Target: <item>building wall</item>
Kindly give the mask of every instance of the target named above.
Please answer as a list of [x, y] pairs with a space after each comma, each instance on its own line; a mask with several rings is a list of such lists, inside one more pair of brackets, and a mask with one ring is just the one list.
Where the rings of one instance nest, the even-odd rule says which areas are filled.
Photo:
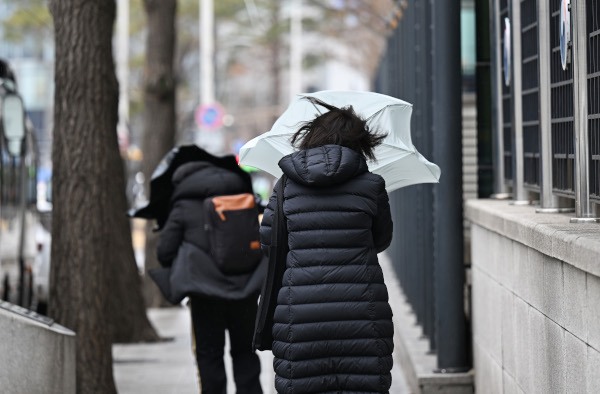
[[511, 205], [507, 202], [488, 200], [470, 200], [467, 205], [466, 215], [472, 223], [472, 321], [474, 362], [476, 391], [482, 393], [600, 393], [600, 226], [596, 224], [570, 224], [570, 214], [535, 214], [535, 207]]

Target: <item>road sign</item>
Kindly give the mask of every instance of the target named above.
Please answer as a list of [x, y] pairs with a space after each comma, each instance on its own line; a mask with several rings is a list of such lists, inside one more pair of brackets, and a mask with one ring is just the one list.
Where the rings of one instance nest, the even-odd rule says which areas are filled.
[[222, 106], [217, 103], [214, 103], [206, 105], [201, 105], [196, 109], [195, 117], [196, 123], [200, 129], [210, 131], [219, 129], [223, 124], [224, 111]]

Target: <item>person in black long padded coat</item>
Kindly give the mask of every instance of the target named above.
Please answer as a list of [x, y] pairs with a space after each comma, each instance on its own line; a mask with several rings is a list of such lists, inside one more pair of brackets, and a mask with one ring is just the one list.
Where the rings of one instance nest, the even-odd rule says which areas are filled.
[[260, 382], [260, 360], [252, 348], [252, 337], [260, 287], [265, 275], [266, 264], [262, 263], [250, 273], [237, 275], [227, 275], [221, 272], [211, 257], [208, 236], [205, 229], [203, 200], [211, 196], [253, 192], [251, 186], [242, 180], [238, 174], [205, 161], [195, 161], [180, 166], [174, 173], [172, 179], [175, 188], [171, 201], [172, 207], [157, 246], [157, 258], [163, 266], [182, 264], [189, 283], [194, 283], [193, 294], [189, 294], [197, 363], [203, 394], [225, 394], [227, 385], [224, 361], [225, 329], [229, 334], [234, 378], [238, 394], [262, 394]]
[[[388, 295], [377, 255], [388, 247], [392, 239], [392, 223], [388, 197], [383, 178], [368, 171], [366, 159], [374, 159], [373, 150], [384, 137], [368, 130], [366, 122], [356, 115], [351, 107], [337, 108], [312, 98], [313, 102], [330, 110], [312, 121], [304, 124], [291, 140], [300, 150], [281, 159], [279, 165], [288, 178], [284, 186], [283, 209], [289, 234], [286, 268], [278, 295], [272, 328], [275, 377], [275, 385], [278, 393], [387, 393], [391, 385], [393, 338], [392, 312], [388, 302]], [[273, 212], [277, 205], [274, 193], [265, 211], [260, 231], [263, 250], [269, 250]]]

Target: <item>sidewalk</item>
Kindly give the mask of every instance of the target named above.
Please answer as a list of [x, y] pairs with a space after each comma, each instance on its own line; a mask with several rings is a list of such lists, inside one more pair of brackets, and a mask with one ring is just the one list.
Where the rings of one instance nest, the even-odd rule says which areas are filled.
[[[191, 349], [190, 328], [190, 318], [188, 308], [184, 307], [174, 307], [161, 309], [148, 309], [148, 316], [162, 338], [174, 338], [166, 342], [147, 344], [113, 345], [113, 368], [115, 381], [119, 394], [199, 394], [199, 388], [194, 357]], [[264, 394], [275, 394], [272, 361], [273, 357], [271, 351], [259, 352], [262, 367], [261, 382]], [[410, 394], [395, 353], [390, 394]], [[228, 378], [232, 376], [232, 369], [231, 360], [226, 348], [225, 364]], [[228, 394], [235, 394], [235, 385], [232, 379], [228, 379]]]
[[[194, 357], [192, 353], [190, 331], [191, 327], [189, 311], [187, 307], [172, 307], [174, 308], [148, 309], [148, 316], [161, 337], [173, 339], [162, 343], [113, 345], [113, 368], [115, 383], [120, 394], [199, 394], [199, 388]], [[264, 394], [275, 394], [274, 383], [274, 377], [271, 352], [258, 352], [261, 360], [262, 371], [261, 376], [261, 382]], [[225, 360], [227, 376], [232, 376], [232, 366], [227, 348]], [[235, 385], [232, 379], [228, 379], [228, 394], [235, 394]], [[225, 346], [228, 348], [228, 339]]]

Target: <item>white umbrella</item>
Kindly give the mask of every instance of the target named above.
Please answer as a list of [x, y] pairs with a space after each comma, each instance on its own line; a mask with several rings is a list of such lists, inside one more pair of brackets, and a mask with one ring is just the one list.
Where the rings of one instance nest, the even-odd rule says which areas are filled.
[[387, 132], [387, 137], [373, 150], [377, 161], [368, 161], [369, 170], [380, 175], [385, 179], [388, 192], [413, 184], [424, 183], [438, 183], [441, 172], [439, 167], [423, 157], [412, 144], [410, 133], [410, 121], [412, 110], [412, 104], [386, 95], [371, 92], [349, 91], [323, 91], [314, 93], [298, 95], [283, 114], [275, 122], [271, 130], [247, 142], [240, 150], [239, 164], [259, 168], [279, 178], [283, 173], [277, 164], [281, 158], [296, 151], [289, 140], [304, 121], [310, 121], [327, 110], [303, 98], [314, 97], [328, 104], [338, 107], [352, 106], [355, 112], [366, 121], [370, 129], [382, 134]]

